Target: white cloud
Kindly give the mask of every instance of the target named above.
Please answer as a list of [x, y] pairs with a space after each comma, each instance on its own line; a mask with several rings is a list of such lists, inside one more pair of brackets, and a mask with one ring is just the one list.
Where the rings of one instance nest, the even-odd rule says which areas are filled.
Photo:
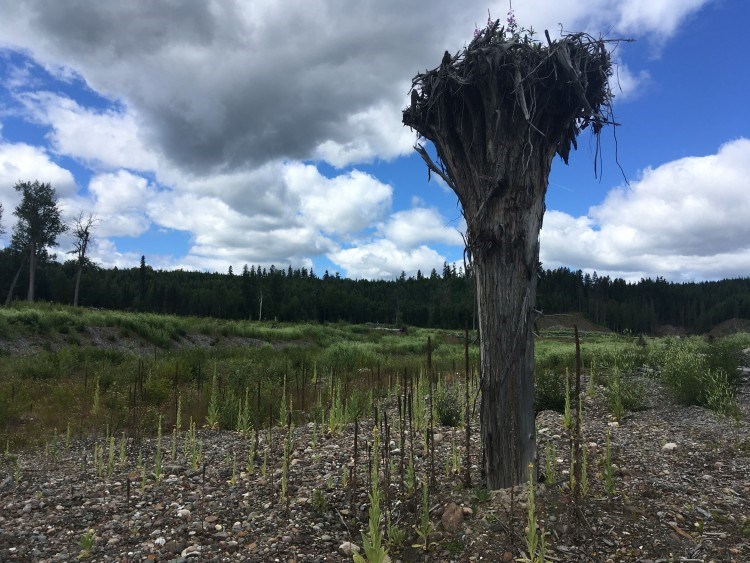
[[622, 2], [618, 2], [616, 7], [618, 17], [617, 28], [623, 32], [640, 33], [646, 32], [661, 35], [667, 38], [673, 35], [686, 18], [707, 4], [711, 0], [629, 0]]
[[651, 82], [651, 76], [649, 72], [644, 70], [635, 73], [626, 65], [620, 62], [616, 65], [613, 76], [610, 79], [610, 87], [615, 96], [617, 102], [634, 99], [643, 93], [645, 87]]
[[[388, 217], [393, 203], [393, 187], [357, 169], [329, 177], [305, 161], [320, 160], [340, 168], [381, 159], [388, 160], [411, 152], [415, 134], [401, 125], [401, 108], [406, 105], [409, 80], [415, 73], [438, 64], [445, 48], [455, 52], [470, 39], [475, 23], [484, 24], [487, 4], [472, 0], [458, 8], [451, 0], [435, 0], [427, 12], [421, 4], [395, 1], [347, 3], [342, 0], [261, 2], [218, 0], [182, 4], [115, 1], [88, 3], [0, 0], [0, 46], [27, 54], [57, 78], [86, 87], [114, 102], [105, 109], [41, 89], [38, 70], [21, 65], [9, 75], [9, 85], [34, 123], [49, 127], [48, 138], [57, 155], [75, 158], [96, 172], [87, 194], [77, 194], [71, 173], [54, 164], [43, 150], [28, 148], [3, 161], [5, 145], [0, 145], [0, 181], [6, 177], [2, 165], [48, 172], [69, 213], [89, 202], [103, 219], [99, 236], [136, 236], [157, 225], [190, 233], [191, 247], [187, 256], [158, 258], [162, 266], [226, 269], [228, 264], [265, 263], [310, 265], [313, 257], [326, 254], [353, 275], [376, 277], [441, 267], [444, 258], [425, 244], [462, 245], [459, 234], [436, 211], [419, 202]], [[515, 6], [519, 22], [555, 33], [561, 21], [567, 29], [648, 35], [661, 39], [674, 34], [684, 20], [708, 0], [530, 0]], [[649, 79], [647, 72], [620, 65], [621, 99], [635, 94]], [[610, 236], [624, 246], [638, 240], [625, 224]], [[558, 216], [560, 225], [583, 236], [592, 236], [585, 229]], [[376, 234], [355, 248], [340, 249], [373, 228]], [[492, 16], [504, 18], [506, 1], [491, 4]], [[599, 238], [599, 217], [588, 218], [594, 238]]]
[[724, 144], [715, 155], [684, 158], [645, 170], [637, 182], [611, 191], [602, 204], [591, 208], [587, 216], [575, 218], [559, 211], [550, 211], [546, 214], [541, 236], [541, 259], [547, 266], [570, 265], [601, 272], [625, 272], [629, 278], [645, 275], [666, 277], [672, 279], [708, 279], [726, 277], [747, 276], [750, 268], [750, 193], [747, 189], [747, 179], [750, 175], [750, 139], [740, 139]]
[[422, 243], [431, 242], [437, 242], [452, 245], [463, 245], [463, 240], [460, 233], [466, 229], [462, 219], [459, 225], [452, 225], [434, 208], [417, 207], [409, 210], [396, 212], [390, 217], [389, 221], [379, 226], [378, 230], [385, 238], [392, 241], [402, 248], [412, 248]]
[[357, 232], [370, 225], [390, 209], [393, 188], [370, 175], [356, 170], [330, 178], [323, 176], [314, 165], [288, 164], [284, 174], [284, 179], [289, 189], [299, 197], [299, 209], [304, 221], [309, 222], [328, 233], [347, 234]]
[[151, 224], [146, 212], [149, 201], [156, 195], [156, 189], [144, 178], [121, 170], [114, 173], [101, 174], [92, 178], [89, 185], [89, 191], [94, 203], [90, 209], [99, 220], [96, 231], [98, 235], [104, 237], [122, 236], [137, 237], [147, 231]]
[[50, 126], [52, 129], [49, 135], [54, 151], [89, 162], [112, 168], [126, 168], [140, 170], [156, 170], [157, 160], [152, 150], [147, 149], [141, 138], [140, 128], [134, 115], [126, 110], [114, 108], [102, 111], [84, 108], [69, 98], [46, 92], [22, 94], [18, 96], [36, 121]]
[[409, 249], [401, 249], [392, 241], [385, 239], [379, 239], [370, 243], [351, 248], [337, 250], [327, 254], [330, 260], [343, 268], [347, 277], [373, 279], [398, 277], [402, 271], [413, 273], [420, 269], [423, 273], [430, 272], [432, 268], [441, 268], [446, 259], [434, 250], [424, 245]]
[[[255, 3], [225, 0], [186, 4], [123, 2], [77, 3], [1, 0], [0, 43], [27, 51], [51, 72], [66, 79], [79, 78], [107, 98], [121, 100], [127, 115], [103, 113], [93, 123], [77, 108], [57, 107], [58, 144], [73, 147], [85, 158], [101, 158], [104, 148], [92, 146], [73, 132], [92, 127], [98, 139], [97, 123], [113, 122], [123, 133], [110, 140], [114, 148], [102, 159], [112, 165], [141, 168], [150, 165], [149, 154], [161, 154], [185, 170], [221, 172], [276, 160], [321, 158], [338, 167], [379, 158], [387, 159], [410, 152], [412, 137], [401, 125], [400, 110], [406, 105], [409, 80], [418, 71], [438, 63], [444, 49], [455, 52], [470, 39], [475, 23], [483, 25], [488, 5], [478, 0], [468, 0], [459, 11], [451, 0], [435, 0], [426, 12], [421, 4], [391, 1], [350, 4], [337, 0], [315, 3], [294, 1]], [[664, 38], [673, 35], [684, 20], [708, 0], [537, 0], [517, 4], [517, 20], [538, 30], [581, 29], [595, 34], [610, 30]], [[494, 17], [505, 17], [506, 2], [489, 5]], [[124, 145], [133, 152], [127, 165], [117, 158]], [[131, 143], [122, 144], [123, 138], [147, 143], [148, 153]], [[65, 136], [63, 124], [72, 132]]]

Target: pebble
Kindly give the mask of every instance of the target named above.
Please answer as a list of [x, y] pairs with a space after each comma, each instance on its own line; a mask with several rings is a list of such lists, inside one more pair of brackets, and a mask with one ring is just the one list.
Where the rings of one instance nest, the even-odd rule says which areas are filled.
[[348, 557], [352, 557], [353, 553], [358, 553], [361, 551], [360, 547], [353, 543], [348, 541], [344, 542], [339, 546], [338, 551], [341, 555]]
[[676, 443], [672, 442], [668, 442], [663, 445], [661, 449], [663, 450], [661, 451], [674, 451], [678, 447]]

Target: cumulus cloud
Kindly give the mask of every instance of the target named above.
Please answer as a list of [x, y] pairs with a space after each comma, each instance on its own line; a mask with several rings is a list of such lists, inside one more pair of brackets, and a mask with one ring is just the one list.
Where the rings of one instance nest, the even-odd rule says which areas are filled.
[[750, 140], [742, 138], [725, 144], [713, 155], [684, 158], [645, 170], [637, 181], [630, 185], [612, 190], [602, 204], [591, 208], [587, 216], [576, 217], [557, 211], [550, 211], [546, 214], [541, 235], [541, 259], [548, 267], [574, 264], [584, 269], [616, 273], [630, 279], [658, 275], [673, 279], [706, 279], [747, 275], [750, 270], [750, 200], [747, 190], [747, 179], [750, 175]]
[[51, 126], [49, 137], [54, 151], [82, 160], [114, 168], [127, 168], [139, 170], [156, 170], [157, 160], [153, 153], [145, 147], [141, 139], [140, 128], [132, 114], [119, 107], [100, 111], [85, 108], [69, 98], [48, 92], [25, 93], [18, 96], [34, 121]]
[[351, 248], [337, 250], [328, 254], [330, 260], [342, 267], [347, 277], [373, 279], [398, 277], [402, 271], [412, 273], [417, 271], [428, 272], [433, 268], [440, 268], [445, 260], [437, 251], [424, 245], [409, 249], [400, 248], [392, 241], [385, 239], [380, 239]]
[[[104, 220], [100, 228], [101, 246], [119, 256], [108, 237], [138, 235], [159, 226], [190, 233], [190, 250], [186, 256], [158, 258], [161, 266], [225, 270], [228, 264], [276, 262], [310, 266], [314, 257], [325, 255], [356, 277], [386, 277], [441, 266], [445, 258], [427, 244], [462, 245], [455, 227], [423, 203], [393, 213], [393, 186], [352, 167], [367, 162], [392, 159], [410, 153], [415, 134], [400, 125], [412, 75], [439, 62], [445, 48], [455, 53], [470, 39], [475, 24], [484, 24], [487, 3], [469, 0], [458, 10], [451, 0], [435, 0], [426, 12], [420, 3], [330, 0], [314, 3], [302, 1], [189, 0], [185, 2], [64, 2], [0, 0], [0, 48], [21, 52], [63, 82], [82, 85], [105, 100], [87, 104], [39, 84], [36, 70], [21, 63], [9, 75], [7, 86], [35, 125], [44, 127], [55, 157], [72, 157], [95, 172], [87, 189], [78, 194], [72, 177], [39, 148], [2, 160], [4, 145], [0, 145], [0, 180], [4, 179], [3, 163], [59, 174], [52, 179], [70, 212], [88, 202]], [[559, 21], [568, 29], [622, 33], [633, 31], [661, 38], [674, 34], [680, 23], [708, 0], [536, 0], [517, 5], [518, 20], [537, 29], [557, 30]], [[649, 79], [646, 72], [621, 66], [621, 79], [624, 99]], [[493, 17], [505, 17], [506, 2], [490, 4]], [[321, 162], [343, 170], [324, 174]]]
[[299, 197], [299, 209], [303, 219], [329, 233], [347, 234], [356, 232], [378, 220], [384, 213], [390, 209], [393, 187], [382, 183], [372, 176], [356, 170], [330, 178], [324, 177], [314, 165], [291, 164], [286, 167], [284, 178], [289, 189]]
[[[349, 3], [339, 0], [316, 3], [298, 1], [245, 3], [237, 1], [187, 2], [55, 2], [2, 0], [1, 42], [27, 50], [50, 71], [60, 73], [61, 66], [71, 69], [96, 91], [123, 102], [147, 129], [148, 142], [184, 169], [221, 171], [283, 158], [324, 158], [336, 166], [405, 154], [410, 148], [409, 135], [401, 128], [398, 112], [405, 103], [410, 78], [431, 61], [436, 64], [445, 48], [456, 52], [470, 37], [476, 21], [483, 25], [486, 3], [472, 0], [458, 12], [451, 0], [434, 1], [427, 12], [421, 4], [394, 1]], [[517, 5], [518, 20], [538, 28], [556, 30], [560, 21], [569, 29], [633, 31], [669, 37], [683, 19], [701, 7], [707, 0], [597, 0], [593, 2], [538, 0]], [[508, 10], [503, 2], [489, 7], [500, 18]]]
[[452, 245], [460, 245], [464, 242], [460, 233], [466, 230], [463, 221], [458, 225], [451, 225], [435, 208], [416, 207], [411, 209], [394, 213], [387, 222], [380, 225], [378, 229], [383, 236], [403, 248], [412, 248], [422, 243], [437, 242]]
[[331, 261], [342, 268], [348, 277], [373, 279], [398, 277], [403, 270], [409, 275], [415, 274], [417, 270], [428, 272], [434, 268], [439, 270], [446, 261], [445, 257], [426, 243], [440, 243], [450, 245], [462, 245], [462, 239], [457, 227], [451, 224], [434, 208], [415, 207], [411, 209], [393, 213], [386, 221], [379, 224], [374, 237], [357, 241], [354, 246], [346, 248], [338, 248], [327, 255]]

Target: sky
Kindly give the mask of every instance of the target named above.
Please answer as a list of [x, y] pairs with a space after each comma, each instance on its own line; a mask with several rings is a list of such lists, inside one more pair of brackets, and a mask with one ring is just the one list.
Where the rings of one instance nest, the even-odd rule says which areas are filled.
[[[19, 198], [13, 187], [19, 181], [51, 182], [66, 221], [88, 212], [98, 218], [90, 257], [103, 267], [135, 267], [143, 254], [153, 268], [239, 272], [244, 265], [311, 268], [353, 278], [390, 278], [463, 262], [463, 221], [455, 194], [434, 178], [429, 183], [425, 165], [413, 149], [417, 134], [400, 124], [413, 76], [438, 65], [445, 50], [457, 53], [489, 17], [505, 20], [510, 2], [423, 0], [164, 0], [157, 2], [122, 0], [0, 0], [0, 201], [4, 208], [0, 248], [8, 245]], [[750, 78], [745, 27], [750, 18], [750, 1], [728, 0], [514, 0], [512, 7], [519, 25], [558, 36], [561, 29], [634, 40], [615, 49], [614, 110], [619, 126], [603, 131], [601, 169], [595, 174], [594, 141], [584, 132], [568, 166], [556, 158], [548, 186], [539, 257], [545, 268], [567, 267], [630, 280], [660, 276], [676, 282], [750, 276]], [[56, 251], [62, 261], [73, 242], [65, 235]]]

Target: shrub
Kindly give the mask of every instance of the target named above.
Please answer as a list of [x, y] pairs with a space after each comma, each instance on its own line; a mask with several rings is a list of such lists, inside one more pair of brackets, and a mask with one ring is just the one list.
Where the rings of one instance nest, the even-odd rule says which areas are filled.
[[540, 412], [546, 410], [553, 410], [559, 412], [563, 412], [565, 405], [565, 377], [563, 373], [559, 371], [547, 369], [537, 371], [536, 375], [535, 392], [535, 412]]
[[438, 390], [435, 396], [435, 413], [440, 424], [446, 426], [455, 427], [459, 425], [462, 419], [463, 407], [459, 386], [455, 385], [443, 385]]
[[734, 398], [738, 379], [737, 370], [738, 360], [732, 346], [726, 343], [720, 343], [710, 346], [701, 338], [694, 337], [685, 339], [666, 339], [655, 355], [661, 371], [661, 377], [672, 392], [676, 400], [684, 404], [693, 404], [706, 407], [722, 414], [732, 414], [738, 412]]

